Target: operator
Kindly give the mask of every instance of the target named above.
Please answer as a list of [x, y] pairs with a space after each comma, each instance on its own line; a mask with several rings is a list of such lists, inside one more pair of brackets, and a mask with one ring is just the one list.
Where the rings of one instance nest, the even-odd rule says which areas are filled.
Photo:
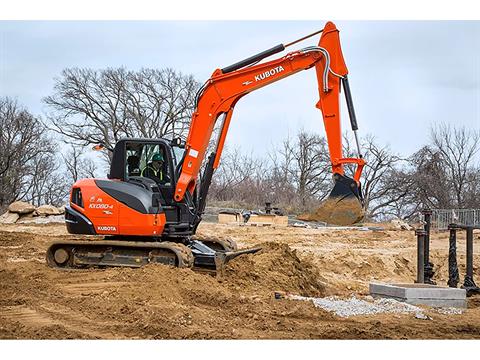
[[157, 153], [153, 155], [152, 159], [141, 172], [141, 176], [150, 178], [158, 183], [164, 183], [169, 181], [168, 176], [164, 172], [163, 163], [164, 165], [164, 159], [162, 153]]

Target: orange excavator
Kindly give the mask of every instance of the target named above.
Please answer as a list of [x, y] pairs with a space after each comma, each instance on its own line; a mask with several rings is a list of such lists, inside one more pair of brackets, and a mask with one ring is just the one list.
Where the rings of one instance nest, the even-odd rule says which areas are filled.
[[[118, 141], [114, 148], [108, 179], [83, 179], [76, 182], [71, 189], [69, 206], [66, 207], [66, 227], [71, 234], [102, 235], [102, 239], [71, 240], [53, 243], [47, 251], [47, 263], [54, 267], [124, 266], [137, 267], [150, 263], [160, 263], [203, 270], [217, 270], [238, 255], [259, 251], [255, 249], [238, 250], [234, 241], [217, 238], [201, 238], [195, 234], [205, 209], [208, 190], [215, 170], [219, 165], [223, 147], [235, 105], [245, 95], [303, 70], [315, 68], [320, 99], [316, 105], [322, 112], [332, 167], [334, 187], [328, 198], [316, 212], [317, 219], [333, 224], [347, 225], [360, 221], [363, 216], [363, 203], [359, 180], [364, 165], [357, 136], [357, 125], [347, 76], [348, 72], [341, 50], [339, 32], [333, 23], [328, 22], [324, 29], [285, 45], [281, 44], [222, 69], [217, 69], [196, 94], [196, 104], [186, 142], [179, 140], [126, 138]], [[339, 98], [342, 84], [358, 151], [358, 158], [344, 158], [342, 154], [342, 138]], [[282, 51], [286, 48], [318, 33], [322, 33], [318, 45], [295, 50], [278, 59], [260, 62], [266, 58]], [[216, 123], [220, 130], [213, 152], [205, 159], [207, 149]], [[344, 168], [347, 163], [356, 167], [353, 178], [346, 176]], [[156, 176], [147, 176], [156, 160]]]

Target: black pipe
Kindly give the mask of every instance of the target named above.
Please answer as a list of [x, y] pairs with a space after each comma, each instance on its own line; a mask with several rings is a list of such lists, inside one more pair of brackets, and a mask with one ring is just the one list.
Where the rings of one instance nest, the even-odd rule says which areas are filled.
[[466, 276], [473, 278], [473, 228], [469, 226], [466, 230], [466, 258], [467, 256], [466, 262], [467, 260], [466, 267], [467, 267], [466, 272]]
[[281, 52], [285, 50], [285, 46], [282, 44], [278, 45], [250, 57], [233, 64], [221, 69], [222, 73], [225, 74], [239, 69], [259, 61], [274, 54]]
[[354, 131], [358, 130], [358, 124], [357, 122], [352, 99], [350, 88], [347, 75], [345, 75], [342, 79], [342, 84], [344, 88], [344, 91], [348, 110], [352, 129]]
[[423, 210], [424, 218], [424, 222], [425, 220], [424, 226], [424, 230], [426, 234], [425, 243], [425, 264], [427, 265], [429, 262], [429, 254], [430, 236], [431, 216], [431, 211], [427, 210]]
[[423, 230], [416, 230], [417, 240], [417, 278], [416, 283], [424, 283], [424, 257], [425, 231]]
[[473, 277], [473, 231], [474, 227], [470, 226], [466, 228], [466, 255], [467, 259], [466, 268], [466, 274], [464, 279], [464, 283], [462, 288], [466, 290], [468, 296], [475, 294], [480, 294], [480, 289], [475, 283]]
[[450, 224], [448, 227], [450, 231], [449, 240], [449, 247], [448, 268], [449, 278], [447, 283], [449, 287], [456, 288], [458, 284], [459, 280], [459, 276], [458, 269], [456, 251], [456, 228], [454, 224]]
[[422, 211], [424, 218], [424, 230], [426, 234], [425, 237], [425, 254], [424, 258], [425, 270], [425, 283], [435, 285], [436, 283], [432, 279], [435, 272], [433, 271], [434, 264], [430, 262], [430, 240], [431, 224], [431, 220], [432, 210], [426, 209]]

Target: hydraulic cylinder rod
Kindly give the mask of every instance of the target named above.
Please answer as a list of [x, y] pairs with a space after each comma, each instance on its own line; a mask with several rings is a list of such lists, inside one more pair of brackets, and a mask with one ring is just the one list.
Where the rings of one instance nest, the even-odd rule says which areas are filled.
[[346, 75], [342, 77], [342, 83], [344, 90], [346, 102], [349, 114], [350, 121], [352, 130], [353, 130], [359, 158], [362, 158], [358, 136], [357, 132], [358, 130], [358, 125], [354, 108], [353, 103], [352, 97], [349, 84], [347, 75]]

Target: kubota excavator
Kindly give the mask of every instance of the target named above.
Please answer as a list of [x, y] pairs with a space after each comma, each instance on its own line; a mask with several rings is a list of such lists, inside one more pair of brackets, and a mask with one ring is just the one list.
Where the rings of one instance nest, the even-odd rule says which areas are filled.
[[[100, 266], [124, 266], [137, 267], [150, 263], [160, 263], [197, 269], [218, 270], [229, 260], [239, 255], [259, 251], [255, 249], [239, 250], [232, 240], [213, 238], [199, 238], [195, 234], [205, 209], [208, 190], [215, 170], [218, 166], [235, 105], [244, 95], [303, 70], [315, 68], [320, 99], [316, 105], [322, 112], [335, 184], [328, 198], [317, 212], [319, 218], [328, 223], [344, 225], [356, 223], [363, 218], [363, 210], [360, 178], [364, 164], [357, 138], [357, 125], [347, 76], [348, 71], [343, 58], [339, 38], [339, 30], [329, 21], [322, 30], [285, 45], [281, 44], [225, 68], [216, 70], [196, 94], [196, 104], [186, 142], [179, 140], [126, 138], [117, 142], [113, 151], [108, 179], [83, 179], [76, 182], [71, 189], [69, 206], [66, 207], [66, 225], [70, 234], [102, 235], [103, 239], [73, 240], [52, 243], [47, 252], [48, 265], [61, 268]], [[358, 158], [344, 158], [342, 154], [342, 138], [339, 99], [342, 84], [358, 151]], [[311, 46], [291, 52], [280, 58], [260, 63], [265, 58], [282, 51], [286, 48], [320, 32], [319, 46]], [[147, 177], [142, 169], [146, 168], [154, 156], [163, 161], [161, 179]], [[204, 162], [208, 144], [217, 121], [221, 121], [214, 150]], [[344, 174], [344, 164], [355, 164], [356, 168], [353, 179]], [[201, 163], [205, 165], [200, 179]]]

